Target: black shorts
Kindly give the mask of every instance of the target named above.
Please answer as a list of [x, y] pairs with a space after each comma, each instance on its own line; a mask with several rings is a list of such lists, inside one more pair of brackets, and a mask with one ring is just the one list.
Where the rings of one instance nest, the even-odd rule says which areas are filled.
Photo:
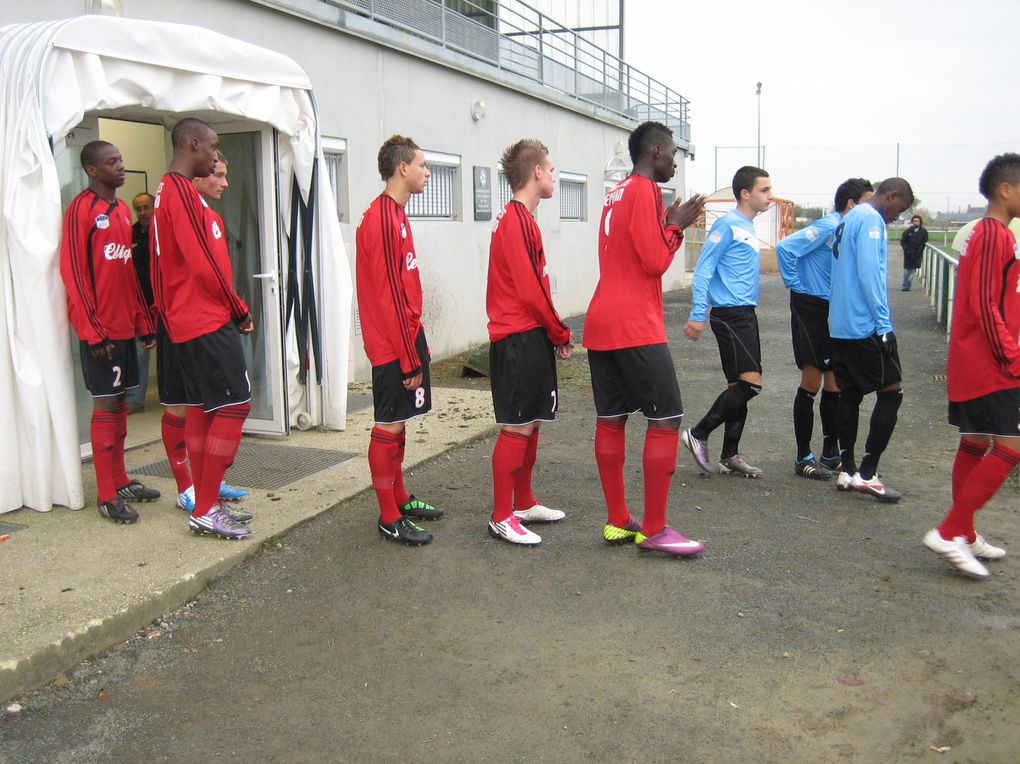
[[171, 341], [161, 321], [157, 327], [156, 341], [157, 361], [157, 379], [160, 404], [164, 406], [179, 406], [188, 405], [189, 401], [184, 371], [182, 365], [181, 354], [178, 346]]
[[823, 371], [829, 371], [831, 367], [831, 345], [828, 326], [829, 301], [819, 297], [791, 291], [790, 296], [792, 342], [795, 362], [798, 368], [802, 370], [808, 365]]
[[184, 374], [188, 406], [201, 406], [207, 413], [228, 406], [246, 403], [251, 400], [251, 388], [239, 330], [232, 319], [215, 331], [176, 345]]
[[831, 339], [832, 347], [831, 365], [839, 389], [848, 389], [855, 388], [864, 393], [875, 392], [902, 381], [900, 361], [897, 348], [887, 357], [883, 351], [881, 339], [878, 335], [862, 339]]
[[657, 344], [607, 351], [589, 350], [588, 355], [596, 411], [598, 417], [613, 417], [631, 414], [640, 411], [650, 420], [663, 420], [683, 417], [683, 407], [674, 365], [667, 344]]
[[540, 421], [553, 421], [558, 407], [555, 351], [544, 328], [536, 328], [525, 332], [511, 335], [491, 344], [489, 353], [490, 369], [490, 384], [496, 421], [501, 425], [522, 425]]
[[110, 340], [114, 347], [112, 359], [93, 356], [86, 341], [79, 341], [81, 364], [85, 385], [92, 397], [107, 397], [121, 395], [128, 389], [138, 387], [138, 365], [135, 338], [123, 340]]
[[739, 306], [714, 308], [710, 311], [709, 322], [718, 344], [723, 373], [728, 383], [736, 382], [740, 374], [749, 372], [762, 373], [760, 341], [757, 319], [754, 306]]
[[406, 390], [403, 385], [404, 379], [399, 360], [378, 366], [372, 366], [372, 382], [375, 422], [383, 424], [393, 424], [403, 422], [425, 414], [431, 410], [430, 359], [425, 333], [422, 328], [416, 338], [415, 345], [422, 371], [422, 384], [413, 390]]
[[961, 435], [984, 435], [1006, 437], [1020, 437], [1020, 387], [994, 392], [978, 398], [961, 402], [948, 402], [948, 424], [958, 427]]

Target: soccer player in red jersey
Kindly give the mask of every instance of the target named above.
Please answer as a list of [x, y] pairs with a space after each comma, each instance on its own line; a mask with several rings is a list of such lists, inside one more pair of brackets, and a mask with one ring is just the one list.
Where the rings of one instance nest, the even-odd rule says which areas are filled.
[[[679, 198], [664, 211], [659, 184], [674, 176], [676, 147], [670, 129], [657, 122], [642, 123], [628, 138], [634, 171], [607, 193], [599, 231], [599, 280], [585, 320], [583, 342], [588, 351], [596, 411], [595, 453], [608, 510], [603, 536], [608, 543], [621, 543], [634, 539], [640, 548], [687, 556], [699, 553], [704, 545], [688, 539], [666, 525], [666, 502], [677, 455], [678, 431], [683, 414], [680, 392], [665, 333], [661, 276], [668, 269], [683, 240], [683, 230], [696, 220], [704, 208], [704, 197], [697, 195], [681, 204]], [[648, 422], [643, 452], [644, 492], [644, 517], [640, 524], [629, 514], [624, 491], [625, 427], [628, 415], [641, 410]]]
[[87, 389], [92, 394], [94, 407], [90, 431], [100, 514], [119, 523], [134, 523], [139, 515], [123, 500], [154, 501], [160, 494], [127, 477], [124, 456], [127, 420], [124, 391], [138, 385], [136, 335], [148, 349], [154, 345], [154, 331], [132, 262], [132, 222], [126, 206], [116, 198], [116, 192], [124, 183], [126, 175], [120, 150], [106, 141], [92, 141], [81, 150], [80, 162], [89, 178], [89, 187], [74, 198], [65, 213], [61, 244], [60, 271], [67, 293], [69, 318], [79, 337], [82, 369]]
[[947, 365], [948, 420], [960, 430], [960, 441], [952, 472], [952, 506], [940, 525], [927, 532], [923, 543], [967, 576], [984, 581], [990, 573], [980, 559], [997, 560], [1005, 556], [1007, 550], [991, 545], [975, 530], [974, 515], [994, 495], [1020, 459], [1020, 250], [1008, 224], [1020, 214], [1020, 155], [1011, 152], [991, 159], [980, 177], [979, 189], [988, 202], [987, 212], [968, 237], [959, 261]]
[[441, 518], [443, 511], [409, 494], [403, 484], [402, 465], [405, 449], [405, 422], [431, 410], [430, 355], [422, 321], [422, 294], [417, 257], [409, 223], [404, 209], [412, 194], [423, 192], [430, 177], [423, 151], [409, 138], [395, 134], [381, 146], [377, 159], [378, 170], [387, 187], [366, 209], [356, 234], [356, 264], [358, 301], [365, 351], [371, 363], [375, 421], [368, 453], [369, 465], [380, 508], [378, 531], [383, 538], [413, 545], [429, 543], [433, 535], [412, 520]]
[[154, 297], [169, 338], [180, 357], [187, 408], [185, 439], [195, 487], [195, 506], [189, 517], [189, 527], [198, 534], [207, 533], [233, 539], [250, 535], [250, 529], [218, 501], [221, 482], [236, 453], [244, 420], [250, 410], [250, 383], [239, 335], [253, 332], [254, 323], [247, 305], [232, 289], [232, 269], [222, 222], [196, 190], [192, 179], [215, 173], [219, 137], [208, 124], [190, 117], [176, 124], [172, 132], [174, 157], [157, 190], [152, 228], [152, 273]]
[[555, 169], [545, 146], [537, 140], [521, 140], [509, 147], [502, 156], [502, 166], [514, 196], [497, 218], [491, 237], [487, 289], [487, 307], [490, 342], [490, 381], [496, 420], [501, 428], [492, 456], [494, 508], [488, 527], [491, 536], [514, 544], [539, 545], [542, 537], [523, 526], [522, 522], [559, 522], [566, 514], [538, 503], [532, 488], [532, 475], [537, 456], [540, 422], [554, 420], [558, 404], [555, 358], [569, 359], [573, 349], [570, 329], [561, 321], [552, 301], [543, 241], [534, 215], [541, 200], [551, 198], [555, 189]]

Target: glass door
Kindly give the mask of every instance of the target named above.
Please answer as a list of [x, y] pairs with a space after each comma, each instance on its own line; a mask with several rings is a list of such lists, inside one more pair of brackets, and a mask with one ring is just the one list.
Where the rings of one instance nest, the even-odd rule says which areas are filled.
[[238, 124], [215, 126], [220, 138], [220, 149], [228, 162], [228, 185], [221, 199], [210, 204], [224, 220], [233, 266], [234, 288], [251, 308], [256, 330], [242, 339], [252, 387], [251, 412], [243, 428], [247, 432], [270, 434], [286, 434], [289, 429], [287, 410], [281, 319], [282, 314], [279, 249], [275, 223], [276, 177], [272, 151], [272, 131], [267, 127]]

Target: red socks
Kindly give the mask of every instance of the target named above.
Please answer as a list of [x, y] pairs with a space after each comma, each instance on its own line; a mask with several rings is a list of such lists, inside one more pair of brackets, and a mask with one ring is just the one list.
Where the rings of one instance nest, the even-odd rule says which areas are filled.
[[952, 475], [952, 497], [955, 502], [960, 490], [973, 468], [977, 465], [988, 450], [990, 444], [984, 443], [977, 443], [961, 438], [953, 466]]
[[125, 457], [125, 446], [127, 430], [127, 413], [126, 404], [122, 399], [118, 404], [115, 412], [116, 420], [116, 431], [111, 466], [113, 482], [116, 488], [120, 488], [131, 482], [126, 472]]
[[99, 503], [107, 502], [116, 496], [119, 485], [115, 485], [113, 470], [113, 465], [118, 429], [118, 414], [111, 412], [105, 412], [94, 408], [91, 420], [90, 437], [93, 453], [93, 459], [97, 482], [97, 491]]
[[644, 490], [644, 513], [642, 527], [643, 536], [651, 536], [662, 530], [666, 524], [666, 509], [671, 479], [675, 469], [679, 437], [678, 430], [671, 428], [649, 427], [646, 431], [643, 454]]
[[[251, 409], [248, 403], [226, 406], [204, 416], [210, 418], [204, 445], [203, 463], [200, 474], [194, 462], [195, 474], [195, 509], [192, 515], [199, 517], [205, 514], [218, 503], [220, 485], [227, 470], [232, 465], [241, 439], [243, 423]], [[193, 412], [188, 415], [189, 421]]]
[[380, 507], [380, 522], [386, 526], [400, 519], [402, 514], [394, 498], [394, 485], [400, 469], [399, 465], [401, 436], [378, 427], [374, 427], [371, 434], [368, 457], [372, 481]]
[[532, 479], [534, 467], [536, 463], [540, 429], [536, 427], [528, 438], [527, 448], [524, 455], [524, 460], [519, 473], [517, 475], [513, 492], [513, 508], [519, 510], [527, 510], [539, 503], [533, 493]]
[[957, 488], [956, 481], [956, 469], [954, 463], [954, 499], [952, 507], [938, 529], [942, 538], [948, 540], [962, 535], [970, 542], [975, 541], [974, 515], [998, 490], [1014, 466], [1020, 463], [1020, 454], [996, 443], [992, 448], [970, 471], [965, 482]]
[[399, 432], [397, 460], [396, 468], [393, 485], [393, 493], [394, 501], [399, 508], [411, 499], [404, 485], [402, 474], [402, 465], [404, 460], [406, 440], [406, 430]]
[[596, 424], [594, 450], [608, 513], [608, 523], [617, 527], [624, 527], [630, 522], [631, 518], [626, 502], [623, 469], [625, 461], [625, 449], [626, 441], [625, 434], [626, 420], [610, 420], [598, 418]]
[[162, 415], [161, 426], [162, 439], [172, 473], [176, 482], [178, 493], [182, 493], [193, 484], [188, 465], [188, 456], [185, 444], [185, 419], [166, 411]]
[[492, 519], [494, 523], [504, 521], [512, 515], [514, 491], [524, 464], [531, 439], [522, 434], [501, 430], [492, 454], [493, 488], [493, 508]]

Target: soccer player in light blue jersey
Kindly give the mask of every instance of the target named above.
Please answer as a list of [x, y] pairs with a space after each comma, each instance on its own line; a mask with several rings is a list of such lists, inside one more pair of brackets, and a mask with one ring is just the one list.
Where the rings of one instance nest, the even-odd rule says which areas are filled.
[[[831, 364], [840, 393], [837, 413], [841, 466], [836, 485], [841, 490], [854, 490], [887, 502], [899, 501], [901, 494], [885, 485], [877, 473], [879, 458], [888, 445], [897, 420], [897, 412], [902, 400], [900, 363], [888, 304], [887, 283], [887, 223], [895, 220], [913, 204], [913, 193], [909, 184], [901, 178], [888, 178], [880, 184], [871, 199], [850, 211], [836, 229], [829, 315], [829, 327], [832, 344]], [[858, 467], [854, 453], [858, 427], [859, 407], [864, 395], [875, 391], [876, 397], [864, 454]]]
[[[830, 480], [839, 466], [838, 441], [836, 430], [836, 416], [839, 394], [830, 365], [831, 347], [828, 325], [832, 262], [832, 246], [837, 225], [853, 207], [873, 196], [873, 187], [870, 181], [853, 177], [843, 182], [836, 191], [834, 211], [816, 220], [805, 228], [782, 239], [776, 247], [779, 270], [785, 284], [790, 290], [791, 326], [794, 357], [802, 376], [793, 402], [793, 421], [797, 452], [794, 468], [796, 474], [810, 479]], [[814, 418], [814, 399], [821, 389], [820, 412], [823, 441], [821, 457], [816, 459], [811, 449]]]
[[[718, 344], [723, 370], [728, 386], [719, 396], [703, 419], [693, 428], [684, 431], [681, 438], [699, 466], [706, 473], [724, 472], [756, 478], [764, 474], [761, 469], [746, 462], [738, 453], [739, 443], [747, 415], [747, 402], [762, 390], [762, 373], [760, 341], [755, 307], [758, 299], [761, 243], [755, 233], [753, 219], [772, 205], [774, 198], [769, 174], [758, 167], [746, 166], [739, 169], [733, 179], [732, 187], [737, 205], [713, 224], [696, 265], [692, 288], [692, 309], [684, 330], [685, 336], [696, 342], [700, 336], [707, 316]], [[712, 431], [725, 424], [720, 460], [716, 466], [709, 461], [707, 439]]]

